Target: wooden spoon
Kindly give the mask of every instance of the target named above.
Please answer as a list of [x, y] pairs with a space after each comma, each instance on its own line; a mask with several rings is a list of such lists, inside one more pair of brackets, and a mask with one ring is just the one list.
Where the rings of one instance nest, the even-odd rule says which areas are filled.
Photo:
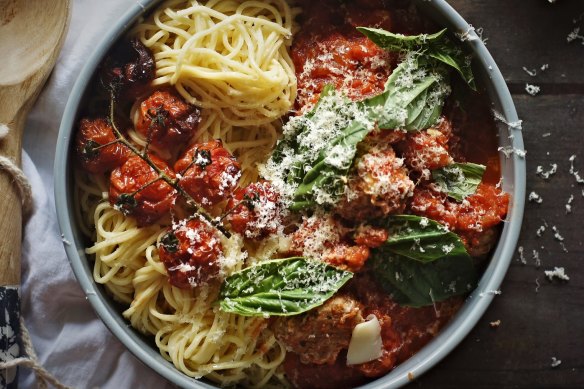
[[[69, 0], [0, 0], [0, 51], [2, 58], [0, 65], [0, 125], [8, 126], [9, 134], [0, 141], [0, 155], [10, 159], [20, 166], [22, 135], [26, 117], [55, 63], [66, 34], [70, 13]], [[7, 290], [17, 290], [20, 283], [20, 268], [22, 225], [21, 197], [18, 188], [14, 185], [12, 176], [6, 170], [0, 170], [0, 293], [0, 307], [8, 308], [14, 306], [13, 302], [6, 300], [18, 293], [6, 294]], [[9, 315], [15, 315], [18, 323], [18, 312], [9, 312]]]

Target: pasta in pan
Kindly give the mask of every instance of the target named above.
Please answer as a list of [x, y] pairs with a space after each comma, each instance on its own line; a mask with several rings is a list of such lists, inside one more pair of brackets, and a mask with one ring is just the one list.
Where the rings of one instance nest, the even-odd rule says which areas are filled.
[[123, 315], [136, 330], [152, 336], [161, 355], [187, 376], [208, 379], [222, 386], [327, 388], [356, 386], [387, 373], [433, 337], [462, 304], [462, 297], [476, 285], [476, 263], [485, 258], [496, 240], [498, 225], [505, 216], [509, 197], [495, 185], [499, 175], [492, 136], [481, 144], [485, 152], [475, 159], [468, 145], [468, 129], [482, 125], [487, 133], [494, 125], [482, 117], [480, 98], [467, 111], [480, 118], [480, 124], [467, 118], [449, 95], [451, 79], [475, 88], [468, 58], [443, 32], [424, 34], [430, 28], [407, 3], [378, 0], [308, 2], [233, 0], [184, 1], [170, 0], [162, 3], [104, 58], [93, 99], [79, 123], [75, 146], [79, 167], [74, 173], [78, 223], [90, 242], [85, 252], [94, 260], [94, 276], [124, 308]]

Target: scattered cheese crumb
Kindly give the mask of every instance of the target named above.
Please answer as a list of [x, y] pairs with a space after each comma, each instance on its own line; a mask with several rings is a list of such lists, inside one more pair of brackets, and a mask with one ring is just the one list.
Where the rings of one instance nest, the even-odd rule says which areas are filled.
[[482, 292], [478, 295], [481, 297], [484, 297], [486, 295], [500, 295], [502, 294], [501, 290], [487, 290], [489, 291]]
[[579, 175], [579, 171], [575, 171], [574, 166], [574, 160], [576, 159], [576, 155], [572, 155], [569, 157], [570, 165], [571, 165], [570, 168], [569, 173], [574, 176], [575, 179], [578, 184], [584, 184], [584, 179]]
[[534, 77], [537, 75], [537, 71], [535, 69], [531, 70], [527, 69], [524, 65], [523, 69], [529, 76]]
[[511, 147], [512, 146], [507, 146], [503, 147], [499, 147], [498, 150], [504, 154], [506, 158], [509, 158], [512, 154], [516, 154], [517, 156], [521, 158], [525, 158], [527, 151]]
[[531, 96], [535, 96], [540, 93], [541, 89], [539, 86], [527, 83], [526, 84], [525, 89], [527, 93], [531, 95]]
[[509, 127], [513, 129], [520, 130], [522, 129], [522, 120], [512, 121], [508, 121], [503, 115], [503, 114], [493, 109], [492, 111], [495, 119], [509, 126]]
[[554, 232], [554, 238], [559, 241], [561, 242], [564, 241], [564, 238], [560, 233], [556, 226], [555, 225], [551, 227]]
[[564, 267], [554, 267], [554, 270], [549, 270], [543, 271], [550, 281], [552, 281], [554, 277], [560, 280], [568, 281], [570, 279], [568, 275], [565, 272], [565, 271]]
[[538, 237], [541, 237], [545, 231], [546, 229], [547, 228], [543, 225], [542, 225], [537, 229], [536, 233]]
[[519, 254], [519, 260], [523, 265], [527, 264], [527, 262], [524, 256], [524, 250], [523, 246], [519, 246], [517, 250]]
[[570, 43], [574, 41], [579, 39], [584, 46], [584, 35], [580, 35], [580, 27], [576, 27], [575, 29], [568, 34], [567, 38], [567, 42]]
[[566, 214], [568, 214], [572, 212], [572, 205], [571, 205], [574, 199], [574, 196], [572, 195], [571, 194], [566, 204], [565, 205], [566, 210]]
[[552, 357], [551, 367], [554, 368], [558, 367], [558, 366], [563, 362], [555, 357]]
[[535, 281], [536, 286], [535, 291], [537, 293], [538, 293], [540, 286], [539, 282], [539, 278], [536, 278]]
[[501, 320], [495, 320], [497, 321], [493, 321], [489, 323], [490, 327], [493, 328], [498, 328], [500, 326], [501, 322]]
[[543, 64], [540, 68], [541, 71], [545, 71], [549, 68], [549, 64], [545, 63], [547, 64]]
[[533, 202], [540, 204], [544, 201], [543, 200], [540, 195], [533, 191], [529, 194], [528, 199], [528, 201]]
[[61, 239], [63, 243], [64, 244], [68, 246], [71, 246], [72, 243], [67, 239], [65, 238], [64, 234], [61, 234]]
[[539, 254], [540, 253], [536, 250], [533, 250], [532, 253], [532, 257], [535, 262], [535, 265], [538, 269], [541, 265], [541, 260]]
[[551, 136], [551, 132], [547, 132], [547, 133], [542, 134], [542, 137], [546, 138], [547, 137]]
[[542, 166], [541, 165], [537, 166], [536, 170], [536, 174], [543, 178], [547, 180], [550, 176], [555, 174], [557, 171], [558, 165], [554, 163], [549, 165], [552, 167], [547, 171], [544, 171]]

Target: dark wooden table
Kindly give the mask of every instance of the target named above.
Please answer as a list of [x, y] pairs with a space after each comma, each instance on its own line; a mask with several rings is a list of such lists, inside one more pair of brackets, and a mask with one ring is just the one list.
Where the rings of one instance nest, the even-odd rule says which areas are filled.
[[[498, 64], [511, 90], [519, 116], [523, 121], [523, 136], [527, 153], [527, 193], [536, 192], [543, 202], [527, 202], [519, 246], [523, 247], [526, 263], [522, 264], [517, 253], [501, 288], [502, 294], [498, 296], [475, 328], [456, 350], [432, 370], [411, 385], [427, 388], [443, 387], [474, 388], [584, 388], [584, 184], [578, 184], [570, 171], [570, 156], [575, 155], [574, 167], [584, 178], [584, 37], [568, 43], [567, 37], [575, 28], [580, 27], [580, 35], [584, 35], [584, 0], [557, 0], [553, 5], [546, 0], [448, 0], [474, 28], [482, 27], [488, 48]], [[563, 266], [571, 280], [549, 282], [543, 271]], [[558, 171], [546, 180], [535, 173], [539, 165], [546, 172], [554, 162]], [[525, 89], [527, 83], [539, 86], [541, 90], [537, 96], [530, 96]], [[567, 214], [566, 205], [573, 194], [572, 212]], [[554, 235], [553, 225], [564, 239], [561, 243]], [[522, 68], [537, 69], [536, 76], [531, 76]], [[489, 322], [501, 320], [499, 328], [491, 328]], [[562, 361], [557, 367], [552, 367], [552, 356]], [[547, 224], [546, 230], [538, 236], [537, 229]], [[534, 249], [539, 254], [541, 265], [533, 257]], [[543, 64], [549, 64], [548, 70], [540, 71]]]

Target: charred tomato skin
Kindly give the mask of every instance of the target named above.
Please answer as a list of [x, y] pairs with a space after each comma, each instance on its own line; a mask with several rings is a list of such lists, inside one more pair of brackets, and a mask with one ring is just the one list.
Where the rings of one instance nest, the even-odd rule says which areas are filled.
[[112, 49], [111, 53], [104, 61], [101, 66], [100, 74], [100, 78], [102, 85], [106, 90], [114, 92], [118, 98], [126, 100], [133, 100], [147, 92], [155, 75], [155, 62], [152, 52], [136, 38], [131, 40], [124, 40], [119, 43]]
[[[251, 184], [244, 188], [239, 188], [235, 190], [232, 197], [227, 204], [228, 214], [227, 219], [230, 223], [232, 230], [247, 237], [258, 239], [262, 239], [277, 231], [277, 227], [281, 221], [281, 210], [280, 197], [278, 193], [268, 181], [261, 181]], [[270, 219], [268, 220], [259, 220], [261, 219]]]
[[230, 197], [237, 184], [241, 173], [240, 165], [233, 156], [224, 147], [223, 149], [221, 140], [215, 140], [208, 142], [194, 145], [187, 149], [184, 153], [177, 161], [174, 166], [175, 171], [180, 175], [179, 182], [180, 187], [191, 196], [198, 203], [207, 208], [215, 205]]
[[169, 229], [159, 245], [159, 256], [166, 268], [171, 284], [182, 289], [189, 289], [198, 286], [218, 277], [220, 268], [218, 260], [222, 252], [222, 247], [215, 230], [207, 222], [194, 218], [188, 221], [180, 222]]
[[201, 119], [201, 111], [195, 106], [187, 103], [175, 92], [170, 89], [161, 89], [154, 92], [140, 104], [139, 115], [136, 125], [136, 131], [149, 140], [151, 145], [161, 150], [166, 149], [174, 150], [180, 148], [190, 140], [195, 134]]
[[[161, 178], [157, 172], [145, 161], [139, 156], [132, 156], [122, 166], [115, 169], [112, 173], [110, 179], [109, 200], [111, 205], [122, 211], [125, 215], [134, 217], [140, 226], [151, 225], [163, 216], [169, 213], [175, 202], [177, 195], [176, 190]], [[148, 158], [170, 178], [174, 178], [175, 174], [165, 162], [153, 154], [149, 154]]]
[[130, 149], [120, 142], [116, 142], [116, 137], [109, 121], [103, 118], [89, 119], [84, 118], [80, 121], [79, 128], [76, 135], [75, 148], [78, 160], [85, 171], [94, 174], [102, 174], [122, 165], [131, 155]]

